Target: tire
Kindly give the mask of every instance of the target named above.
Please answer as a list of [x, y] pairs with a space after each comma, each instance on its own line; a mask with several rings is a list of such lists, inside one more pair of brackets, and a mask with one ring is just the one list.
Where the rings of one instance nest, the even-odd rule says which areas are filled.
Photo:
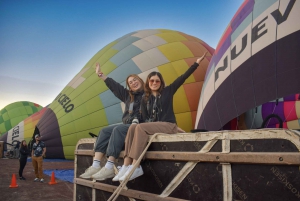
[[261, 126], [261, 128], [265, 128], [266, 125], [269, 119], [274, 118], [276, 118], [278, 120], [279, 124], [279, 128], [283, 128], [283, 120], [276, 114], [272, 114], [268, 116], [264, 119], [264, 120]]
[[14, 158], [19, 158], [19, 149], [17, 147], [14, 151]]
[[11, 153], [9, 153], [8, 157], [9, 159], [13, 159], [14, 157], [15, 156]]

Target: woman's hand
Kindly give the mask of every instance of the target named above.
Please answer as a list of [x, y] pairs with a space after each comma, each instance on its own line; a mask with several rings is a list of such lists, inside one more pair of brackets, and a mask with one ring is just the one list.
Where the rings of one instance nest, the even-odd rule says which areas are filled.
[[102, 73], [103, 74], [101, 71], [100, 65], [98, 61], [96, 64], [96, 74], [98, 75]]
[[105, 80], [107, 78], [103, 73], [101, 70], [99, 62], [97, 62], [96, 65], [96, 71], [95, 71], [98, 77], [99, 77], [103, 80]]
[[103, 72], [101, 72], [101, 70], [99, 62], [97, 62], [96, 65], [96, 75], [97, 73], [98, 77], [102, 77], [103, 76]]
[[203, 55], [203, 56], [197, 59], [196, 63], [200, 64], [200, 63], [205, 57], [207, 53], [207, 50]]

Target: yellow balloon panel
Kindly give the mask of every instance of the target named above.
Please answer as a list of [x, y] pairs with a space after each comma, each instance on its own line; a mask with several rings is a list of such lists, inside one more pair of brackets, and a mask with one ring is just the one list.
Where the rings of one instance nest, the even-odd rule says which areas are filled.
[[69, 159], [70, 160], [74, 159], [74, 151], [76, 147], [74, 146], [64, 146], [63, 149], [63, 151], [65, 155], [65, 159]]
[[181, 41], [185, 41], [187, 40], [184, 36], [179, 33], [175, 32], [164, 32], [166, 33], [156, 34], [156, 35], [160, 37], [169, 43], [179, 42]]
[[175, 114], [176, 120], [177, 118], [177, 123], [180, 128], [187, 132], [191, 132], [190, 131], [192, 127], [192, 119], [191, 114], [190, 112], [187, 112], [183, 113], [179, 113]]
[[70, 122], [66, 124], [62, 125], [60, 123], [60, 128], [61, 136], [67, 136], [73, 133], [76, 133], [76, 129], [75, 124], [76, 126], [76, 120], [72, 121], [74, 122]]
[[[178, 61], [172, 62], [173, 67], [174, 65], [174, 70], [176, 71], [177, 75], [177, 77], [181, 75], [188, 70], [189, 66], [187, 64], [184, 60], [180, 60]], [[185, 79], [187, 80], [183, 83], [185, 84], [195, 82], [194, 76], [192, 74], [191, 77], [190, 75], [188, 79]], [[196, 62], [196, 57], [195, 60]]]
[[299, 120], [295, 120], [287, 122], [287, 127], [290, 129], [300, 129], [299, 122]]
[[193, 57], [195, 57], [194, 56], [190, 50], [189, 50], [187, 46], [180, 42], [174, 42], [174, 43], [163, 45], [157, 48], [167, 57], [167, 59], [170, 61], [175, 61], [186, 58]]

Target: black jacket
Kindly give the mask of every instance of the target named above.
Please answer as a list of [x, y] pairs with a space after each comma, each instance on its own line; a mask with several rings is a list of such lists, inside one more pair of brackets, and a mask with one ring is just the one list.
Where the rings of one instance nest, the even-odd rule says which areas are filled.
[[111, 78], [107, 77], [109, 78], [106, 78], [104, 82], [105, 82], [108, 88], [112, 91], [115, 96], [123, 102], [125, 103], [125, 109], [123, 114], [122, 119], [123, 124], [131, 124], [134, 117], [136, 117], [138, 118], [140, 123], [144, 122], [141, 115], [140, 109], [140, 105], [142, 97], [144, 92], [142, 91], [132, 93], [134, 94], [134, 98], [133, 111], [131, 115], [129, 113], [130, 99], [129, 90], [125, 88], [120, 84], [115, 81]]
[[[197, 68], [199, 65], [198, 63], [194, 63], [184, 74], [180, 76], [171, 84], [163, 89], [159, 97], [156, 102], [157, 107], [154, 108], [155, 110], [155, 117], [153, 121], [158, 121], [165, 122], [176, 123], [176, 120], [175, 115], [173, 109], [173, 97], [177, 90], [185, 81]], [[141, 108], [143, 119], [146, 119], [146, 121], [149, 121], [149, 119], [153, 119], [153, 107], [155, 101], [155, 97], [152, 95], [150, 95], [149, 99], [146, 103], [143, 99], [141, 106]], [[149, 101], [148, 106], [147, 108], [147, 102]]]
[[27, 146], [26, 147], [22, 147], [19, 149], [20, 157], [20, 158], [24, 159], [22, 158], [27, 158], [30, 153], [30, 151]]

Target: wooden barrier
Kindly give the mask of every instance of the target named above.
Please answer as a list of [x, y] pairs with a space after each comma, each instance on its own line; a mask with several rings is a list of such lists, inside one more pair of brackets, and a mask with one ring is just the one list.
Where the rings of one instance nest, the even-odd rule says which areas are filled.
[[[270, 200], [275, 201], [300, 199], [300, 152], [300, 135], [298, 131], [282, 129], [263, 129], [259, 130], [229, 131], [207, 132], [203, 133], [165, 134], [158, 135], [150, 146], [145, 156], [145, 160], [141, 164], [145, 174], [127, 183], [127, 188], [122, 190], [117, 200], [222, 200], [226, 201], [239, 200]], [[114, 182], [110, 179], [95, 182], [90, 179], [82, 179], [78, 177], [92, 164], [94, 152], [93, 150], [95, 139], [83, 139], [78, 142], [75, 154], [74, 200], [107, 200], [118, 187], [119, 182]], [[116, 163], [116, 167], [123, 164], [123, 151]]]

